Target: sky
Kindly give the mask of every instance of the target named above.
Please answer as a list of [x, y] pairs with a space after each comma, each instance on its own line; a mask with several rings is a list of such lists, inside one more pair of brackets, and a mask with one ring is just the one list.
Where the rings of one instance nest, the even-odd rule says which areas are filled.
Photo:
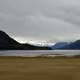
[[20, 42], [39, 41], [57, 42], [60, 41], [71, 41], [75, 40], [80, 39], [80, 0], [0, 0], [0, 30], [2, 30], [9, 34], [9, 35], [15, 39]]

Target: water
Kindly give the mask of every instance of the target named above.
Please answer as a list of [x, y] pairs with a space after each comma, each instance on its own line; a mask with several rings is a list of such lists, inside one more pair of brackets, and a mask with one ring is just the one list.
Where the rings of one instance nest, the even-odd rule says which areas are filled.
[[64, 55], [68, 56], [75, 55], [80, 55], [80, 50], [8, 50], [6, 51], [0, 51], [0, 56], [16, 56], [29, 57], [39, 56], [44, 55], [49, 55], [47, 56], [52, 55]]

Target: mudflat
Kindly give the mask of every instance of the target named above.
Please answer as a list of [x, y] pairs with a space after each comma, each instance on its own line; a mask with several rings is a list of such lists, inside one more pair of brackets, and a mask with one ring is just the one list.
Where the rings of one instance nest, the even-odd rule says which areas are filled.
[[24, 57], [26, 58], [20, 57], [0, 57], [0, 80], [80, 80], [80, 58], [49, 58], [41, 57], [43, 58], [39, 57], [30, 58]]

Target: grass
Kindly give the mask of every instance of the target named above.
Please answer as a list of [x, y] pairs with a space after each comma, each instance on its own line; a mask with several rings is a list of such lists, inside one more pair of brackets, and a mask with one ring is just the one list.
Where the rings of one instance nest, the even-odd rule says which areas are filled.
[[45, 57], [41, 58], [37, 57], [33, 58], [29, 58], [13, 57], [0, 57], [0, 80], [80, 80], [80, 58], [43, 58]]

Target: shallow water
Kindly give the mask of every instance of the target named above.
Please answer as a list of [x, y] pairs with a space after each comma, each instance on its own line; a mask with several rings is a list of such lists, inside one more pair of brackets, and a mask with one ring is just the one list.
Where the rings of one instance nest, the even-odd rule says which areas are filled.
[[0, 56], [18, 56], [27, 57], [31, 57], [43, 55], [69, 55], [67, 56], [76, 55], [80, 55], [80, 50], [7, 50], [3, 51], [0, 51]]

